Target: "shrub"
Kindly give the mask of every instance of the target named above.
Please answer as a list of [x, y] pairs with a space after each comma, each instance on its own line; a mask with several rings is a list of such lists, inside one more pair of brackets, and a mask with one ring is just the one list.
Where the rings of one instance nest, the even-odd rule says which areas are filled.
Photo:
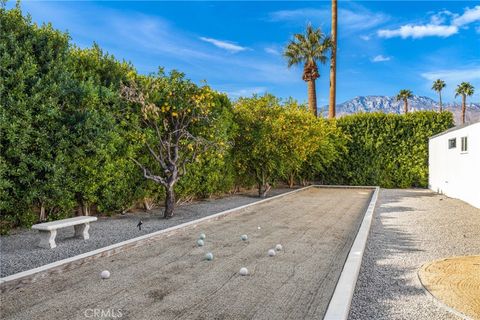
[[453, 118], [450, 112], [419, 111], [402, 115], [378, 113], [364, 113], [344, 116], [336, 120], [336, 124], [348, 137], [346, 150], [339, 159], [329, 166], [327, 172], [321, 175], [322, 180], [327, 183], [353, 185], [377, 185], [388, 188], [427, 187], [428, 183], [428, 138], [453, 126]]
[[287, 180], [291, 187], [296, 179], [304, 180], [319, 174], [322, 168], [335, 159], [339, 152], [333, 147], [336, 143], [341, 151], [343, 139], [331, 140], [336, 136], [342, 136], [333, 125], [329, 125], [325, 120], [317, 118], [307, 111], [305, 106], [299, 105], [292, 99], [283, 102], [271, 95], [255, 96], [251, 98], [240, 98], [235, 105], [235, 119], [240, 130], [235, 140], [234, 156], [236, 169], [242, 183], [247, 183], [251, 181], [257, 184], [259, 195], [265, 196], [272, 184], [279, 180]]

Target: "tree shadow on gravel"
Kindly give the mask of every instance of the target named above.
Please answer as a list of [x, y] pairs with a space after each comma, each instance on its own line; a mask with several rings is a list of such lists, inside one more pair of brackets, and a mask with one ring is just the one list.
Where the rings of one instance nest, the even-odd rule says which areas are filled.
[[375, 209], [375, 218], [372, 224], [366, 248], [349, 315], [349, 319], [361, 320], [370, 319], [402, 319], [402, 312], [390, 302], [395, 301], [403, 301], [415, 296], [425, 296], [424, 289], [415, 285], [415, 279], [411, 279], [413, 274], [416, 278], [417, 269], [421, 266], [412, 267], [402, 263], [402, 259], [408, 259], [407, 255], [412, 253], [425, 251], [421, 248], [421, 241], [403, 229], [395, 226], [395, 217], [388, 215], [395, 213], [418, 212], [422, 211], [412, 207], [396, 205], [407, 198], [430, 198], [436, 195], [428, 191], [422, 190], [398, 190], [397, 192], [381, 193]]

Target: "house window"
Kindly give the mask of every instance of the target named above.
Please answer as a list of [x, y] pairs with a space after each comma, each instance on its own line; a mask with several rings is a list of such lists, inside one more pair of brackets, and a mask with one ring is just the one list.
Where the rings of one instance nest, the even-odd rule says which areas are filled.
[[468, 141], [467, 137], [462, 137], [461, 140], [461, 151], [463, 152], [467, 152], [468, 150]]
[[453, 139], [449, 139], [448, 142], [448, 148], [451, 149], [456, 148], [456, 138], [451, 138]]

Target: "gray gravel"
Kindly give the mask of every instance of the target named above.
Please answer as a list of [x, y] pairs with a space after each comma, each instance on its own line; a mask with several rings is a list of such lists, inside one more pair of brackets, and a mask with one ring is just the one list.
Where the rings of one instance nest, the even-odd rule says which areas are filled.
[[[53, 249], [45, 249], [37, 247], [38, 239], [38, 232], [31, 230], [16, 230], [12, 235], [0, 237], [0, 276], [3, 277], [87, 252], [133, 238], [157, 231], [233, 208], [258, 201], [261, 199], [252, 192], [234, 195], [218, 199], [209, 199], [188, 204], [178, 207], [173, 218], [166, 220], [162, 218], [162, 209], [156, 209], [148, 213], [142, 211], [109, 217], [99, 217], [98, 221], [91, 224], [89, 240], [82, 240], [74, 237], [74, 228], [67, 228], [59, 229], [56, 238], [57, 247]], [[290, 191], [293, 189], [279, 188], [270, 190], [269, 197]], [[140, 219], [143, 223], [141, 232], [136, 226]]]
[[417, 271], [424, 264], [430, 261], [451, 256], [470, 255], [478, 255], [480, 251], [480, 210], [461, 201], [436, 194], [426, 190], [395, 190], [381, 189], [365, 253], [350, 312], [349, 319], [458, 319], [425, 293], [417, 277]]

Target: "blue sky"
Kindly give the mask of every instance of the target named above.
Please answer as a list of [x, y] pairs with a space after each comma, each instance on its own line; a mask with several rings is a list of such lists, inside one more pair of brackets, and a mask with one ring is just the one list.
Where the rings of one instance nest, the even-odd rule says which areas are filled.
[[[131, 61], [141, 73], [155, 72], [159, 66], [182, 71], [195, 82], [205, 80], [215, 89], [226, 92], [233, 98], [258, 93], [269, 92], [282, 97], [291, 96], [301, 101], [306, 101], [306, 85], [301, 79], [301, 67], [288, 69], [280, 52], [294, 33], [302, 32], [308, 22], [330, 34], [330, 1], [283, 1], [279, 2], [267, 1], [164, 2], [92, 1], [23, 1], [22, 10], [31, 14], [35, 22], [52, 22], [54, 27], [69, 32], [74, 43], [81, 47], [88, 47], [95, 41], [104, 49], [118, 58]], [[393, 95], [403, 88], [411, 89], [415, 94], [437, 98], [430, 88], [433, 79], [442, 78], [448, 83], [443, 96], [446, 101], [454, 101], [454, 87], [462, 81], [470, 81], [477, 89], [471, 101], [480, 102], [480, 6], [478, 1], [358, 1], [339, 1], [338, 80], [338, 103], [362, 95]], [[328, 104], [328, 64], [321, 67], [317, 90], [319, 106]]]

